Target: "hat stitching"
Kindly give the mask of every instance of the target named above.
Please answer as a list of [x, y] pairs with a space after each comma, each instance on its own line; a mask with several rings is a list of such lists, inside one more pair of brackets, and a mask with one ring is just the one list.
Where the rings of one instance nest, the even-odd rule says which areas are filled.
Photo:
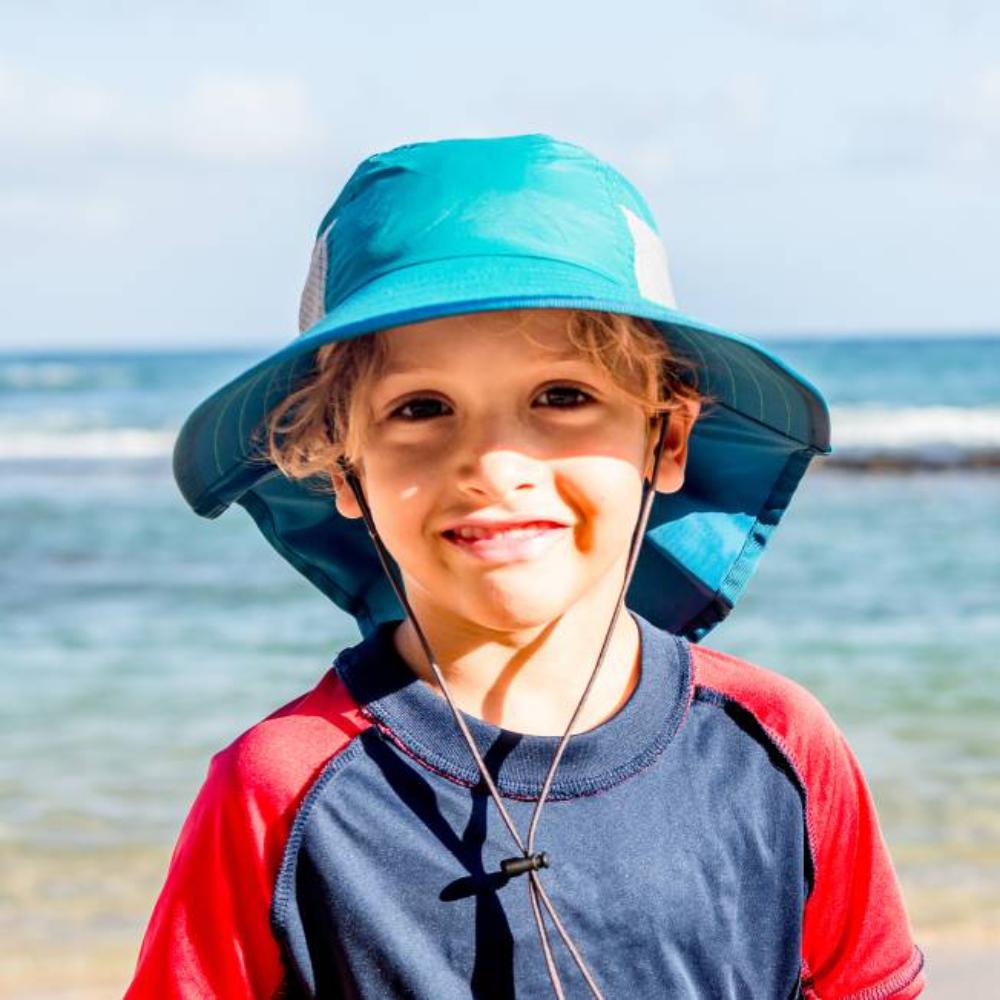
[[737, 360], [737, 362], [752, 382], [757, 391], [758, 397], [758, 410], [763, 420], [765, 413], [765, 407], [763, 394], [756, 376], [752, 369], [743, 360]]
[[717, 352], [712, 344], [712, 349], [718, 363], [721, 358], [721, 367], [723, 367], [729, 379], [731, 385], [732, 397], [734, 401], [738, 400], [738, 393], [735, 376], [733, 370], [719, 350]]
[[[224, 416], [238, 397], [237, 394], [242, 392], [244, 396], [244, 402], [251, 389], [269, 372], [266, 368], [260, 371], [244, 386], [236, 386], [226, 397], [225, 404], [216, 419], [213, 437], [213, 451], [217, 472], [221, 475], [225, 474], [219, 455], [219, 436]], [[242, 445], [239, 450], [242, 456]]]
[[[244, 445], [247, 439], [244, 427], [244, 418], [247, 405], [251, 398], [251, 393], [244, 392], [240, 407], [238, 418], [238, 432], [237, 445], [241, 459], [247, 458], [248, 453]], [[275, 376], [282, 366], [272, 366], [270, 370], [267, 385], [264, 390], [263, 397], [265, 404], [269, 397]]]
[[[283, 372], [286, 378], [286, 396], [291, 390], [296, 355], [285, 363], [271, 366], [270, 371], [265, 370], [243, 385], [235, 387], [225, 399], [225, 404], [216, 419], [213, 440], [213, 449], [217, 474], [225, 475], [219, 452], [219, 434], [227, 411], [236, 401], [237, 397], [242, 397], [238, 421], [239, 437], [237, 444], [237, 454], [242, 461], [248, 458], [250, 453], [245, 447], [246, 433], [244, 428], [245, 412], [255, 386], [265, 374], [270, 376], [265, 392], [265, 398], [269, 397], [276, 377]], [[762, 387], [751, 366], [744, 359], [738, 359], [734, 362], [752, 383], [757, 391], [759, 401], [757, 422], [768, 427], [774, 426], [767, 420], [766, 407]], [[724, 368], [732, 389], [734, 405], [739, 402], [739, 390], [732, 365], [722, 353], [713, 349], [716, 362], [715, 371]], [[697, 356], [702, 367], [710, 374], [712, 369], [697, 342], [691, 339], [681, 327], [671, 328]], [[777, 387], [785, 410], [784, 436], [800, 440], [792, 432], [791, 408], [785, 386], [779, 383]], [[741, 412], [735, 405], [725, 407], [736, 412]], [[745, 412], [748, 419], [755, 419]]]
[[675, 327], [672, 323], [670, 326], [671, 336], [679, 336], [683, 341], [686, 347], [694, 353], [698, 359], [700, 369], [710, 376], [711, 370], [703, 353], [700, 345], [696, 341], [689, 337], [682, 327]]
[[[267, 410], [275, 378], [283, 371], [287, 376], [284, 396], [289, 394], [291, 380], [295, 359], [292, 359], [284, 365], [272, 365], [267, 385], [263, 392], [262, 401], [263, 408]], [[247, 403], [251, 396], [250, 392], [246, 392], [240, 411], [239, 422], [239, 438], [237, 442], [241, 459], [249, 458], [250, 451], [243, 446], [247, 440], [247, 436], [243, 428], [243, 420]]]
[[[759, 407], [762, 423], [765, 419], [766, 411], [765, 397], [752, 365], [757, 365], [761, 368], [766, 368], [766, 364], [756, 358], [737, 357], [736, 362], [744, 369], [758, 391], [759, 401]], [[786, 414], [785, 435], [791, 437], [791, 409], [784, 385], [779, 382], [778, 387]]]
[[729, 595], [730, 588], [734, 583], [737, 597], [743, 588], [756, 563], [756, 557], [747, 565], [751, 549], [757, 548], [757, 559], [765, 547], [770, 535], [780, 522], [787, 507], [787, 502], [805, 472], [815, 450], [811, 446], [795, 451], [790, 454], [754, 520], [737, 555], [716, 591], [727, 599], [731, 611], [734, 604]]

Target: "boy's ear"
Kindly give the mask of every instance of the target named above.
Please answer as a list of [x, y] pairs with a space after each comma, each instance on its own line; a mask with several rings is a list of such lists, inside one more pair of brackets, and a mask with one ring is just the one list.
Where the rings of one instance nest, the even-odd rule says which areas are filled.
[[[677, 409], [669, 413], [669, 422], [655, 488], [657, 492], [670, 493], [679, 491], [683, 487], [691, 431], [700, 414], [701, 400], [683, 400]], [[646, 476], [651, 475], [655, 457], [655, 451], [662, 420], [667, 419], [667, 415], [663, 414], [651, 424], [646, 460]]]
[[360, 506], [354, 493], [347, 481], [344, 473], [341, 467], [335, 467], [330, 473], [332, 484], [335, 491], [335, 506], [340, 515], [349, 519], [357, 519], [363, 516]]

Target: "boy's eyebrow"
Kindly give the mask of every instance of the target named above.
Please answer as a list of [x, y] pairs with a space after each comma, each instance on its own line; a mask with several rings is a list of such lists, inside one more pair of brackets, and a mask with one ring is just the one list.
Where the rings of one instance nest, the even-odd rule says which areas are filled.
[[393, 375], [408, 374], [416, 375], [440, 373], [440, 369], [423, 366], [410, 366], [396, 362], [385, 366], [380, 372], [379, 377], [382, 378]]
[[[411, 374], [415, 375], [440, 373], [441, 369], [423, 366], [412, 366], [396, 362], [391, 362], [381, 369], [380, 377], [399, 374]], [[554, 352], [537, 361], [537, 367], [544, 367], [556, 362], [567, 361], [565, 362], [580, 361], [586, 363], [586, 358], [578, 351], [569, 350], [562, 352]]]

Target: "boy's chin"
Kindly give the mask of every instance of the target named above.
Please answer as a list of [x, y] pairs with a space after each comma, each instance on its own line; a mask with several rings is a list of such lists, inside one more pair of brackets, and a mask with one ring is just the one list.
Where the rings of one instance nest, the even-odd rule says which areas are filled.
[[583, 573], [553, 572], [525, 564], [518, 567], [508, 567], [472, 578], [441, 580], [424, 579], [422, 586], [409, 578], [407, 589], [418, 623], [422, 612], [440, 620], [450, 620], [455, 627], [503, 633], [540, 629], [566, 616], [586, 622], [585, 628], [592, 627], [594, 617], [610, 617], [620, 584], [607, 574], [592, 578]]
[[468, 595], [456, 612], [482, 628], [498, 632], [512, 632], [542, 628], [560, 618], [574, 606], [573, 595], [556, 595], [550, 586], [545, 592], [523, 591], [514, 593], [494, 590], [481, 595]]

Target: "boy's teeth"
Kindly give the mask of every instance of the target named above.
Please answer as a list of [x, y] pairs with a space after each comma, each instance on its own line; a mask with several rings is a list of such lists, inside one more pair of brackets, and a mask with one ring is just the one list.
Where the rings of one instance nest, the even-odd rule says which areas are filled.
[[513, 538], [536, 534], [546, 527], [536, 523], [516, 527], [501, 529], [490, 529], [483, 527], [474, 527], [466, 526], [455, 529], [455, 534], [459, 537], [465, 539], [480, 539], [496, 537]]

